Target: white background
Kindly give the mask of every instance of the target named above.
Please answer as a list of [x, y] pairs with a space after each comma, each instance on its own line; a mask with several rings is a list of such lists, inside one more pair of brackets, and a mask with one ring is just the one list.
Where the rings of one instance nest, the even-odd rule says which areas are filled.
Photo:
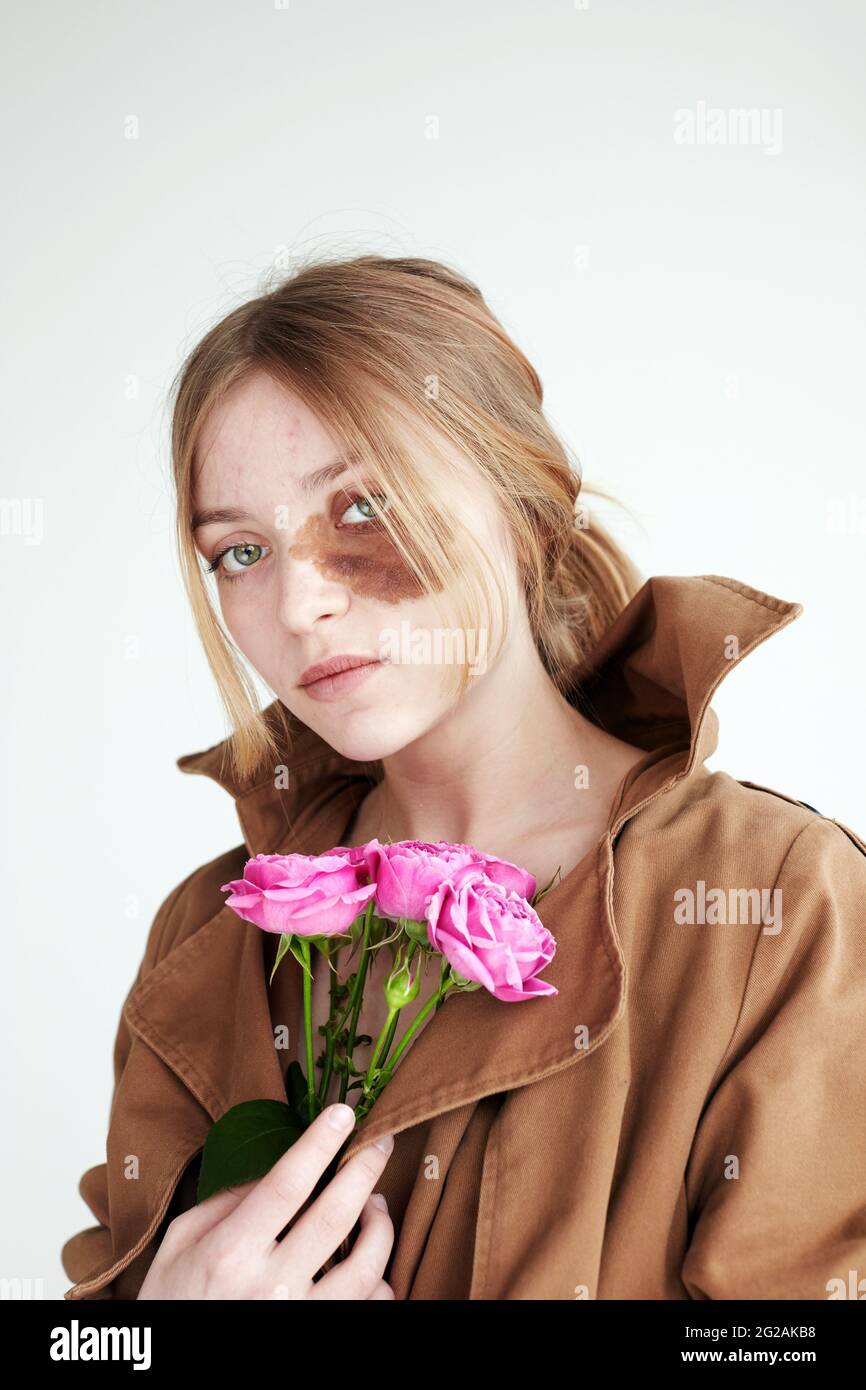
[[[722, 573], [805, 606], [805, 615], [750, 656], [716, 696], [722, 742], [710, 765], [790, 793], [863, 831], [864, 334], [864, 9], [854, 0], [685, 3], [442, 0], [436, 4], [223, 0], [67, 5], [17, 2], [5, 5], [2, 139], [8, 200], [4, 217], [3, 498], [42, 501], [40, 544], [8, 527], [0, 537], [5, 603], [5, 1040], [3, 1277], [42, 1278], [46, 1298], [70, 1286], [58, 1259], [63, 1240], [94, 1221], [75, 1190], [81, 1172], [104, 1159], [115, 1025], [158, 903], [197, 865], [241, 841], [233, 803], [214, 783], [177, 772], [175, 759], [225, 736], [222, 711], [185, 603], [172, 543], [165, 393], [179, 363], [207, 326], [253, 292], [280, 253], [384, 252], [446, 258], [472, 277], [541, 374], [549, 416], [593, 480], [615, 492], [631, 511], [615, 528], [646, 574]], [[781, 143], [678, 144], [676, 111], [759, 109], [781, 124]]]

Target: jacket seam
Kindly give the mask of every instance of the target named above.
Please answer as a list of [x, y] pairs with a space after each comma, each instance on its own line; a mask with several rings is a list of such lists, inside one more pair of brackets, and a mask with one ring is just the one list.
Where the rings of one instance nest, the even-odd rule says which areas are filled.
[[828, 823], [833, 825], [854, 844], [861, 854], [866, 855], [866, 842], [848, 825], [833, 818], [827, 817], [823, 817]]
[[729, 589], [744, 598], [771, 612], [782, 614], [791, 609], [794, 605], [787, 601], [776, 599], [771, 600], [771, 596], [751, 588], [731, 579], [721, 576], [704, 575], [700, 577], [710, 583]]
[[170, 894], [164, 905], [164, 909], [161, 915], [162, 919], [159, 932], [154, 941], [154, 966], [162, 959], [162, 946], [166, 936], [168, 926], [182, 893], [186, 888], [192, 876], [180, 882]]
[[[736, 1021], [728, 1044], [707, 1088], [707, 1101], [718, 1084], [734, 1049], [744, 1016], [759, 948], [763, 933], [763, 925], [758, 929], [750, 960]], [[776, 874], [772, 892], [774, 893], [792, 852], [803, 834], [821, 821], [809, 821], [801, 827], [788, 846]]]
[[[138, 1257], [152, 1240], [169, 1207], [173, 1194], [190, 1159], [202, 1147], [199, 1142], [194, 1149], [188, 1152], [189, 1138], [174, 1150], [166, 1166], [167, 1170], [168, 1184], [162, 1200], [150, 1216], [147, 1226], [137, 1242], [121, 1257], [99, 1272], [95, 1269], [65, 1292], [64, 1298], [71, 1300], [76, 1290], [94, 1285], [90, 1293], [106, 1287]], [[171, 1168], [177, 1161], [178, 1155], [183, 1153], [185, 1157], [179, 1167]], [[95, 1229], [104, 1230], [111, 1234], [110, 1227], [100, 1224]]]
[[132, 1028], [142, 1041], [176, 1072], [188, 1090], [209, 1115], [223, 1113], [228, 1107], [222, 1096], [217, 1094], [182, 1048], [168, 1041], [154, 1025], [152, 1020], [143, 1019], [134, 1006], [127, 1015]]
[[[490, 1192], [487, 1198], [488, 1206], [483, 1229], [481, 1235], [483, 1241], [482, 1250], [482, 1260], [476, 1287], [476, 1279], [471, 1280], [470, 1293], [476, 1300], [485, 1297], [482, 1291], [489, 1287], [490, 1268], [493, 1245], [492, 1235], [497, 1206], [497, 1199], [499, 1187], [500, 1152], [500, 1130], [498, 1124], [501, 1114], [501, 1109], [493, 1118], [487, 1139], [486, 1152], [490, 1152], [490, 1146], [492, 1141]], [[476, 1243], [480, 1234], [476, 1229]], [[482, 1184], [483, 1182], [483, 1163], [482, 1165]]]

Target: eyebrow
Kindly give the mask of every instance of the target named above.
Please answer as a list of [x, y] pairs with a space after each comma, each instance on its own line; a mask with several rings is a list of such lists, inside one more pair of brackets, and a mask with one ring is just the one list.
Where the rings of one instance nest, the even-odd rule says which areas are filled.
[[[303, 495], [311, 495], [326, 483], [346, 472], [351, 464], [358, 461], [350, 456], [346, 459], [338, 458], [318, 469], [302, 476], [297, 483], [298, 488]], [[257, 519], [250, 514], [234, 508], [217, 508], [196, 510], [192, 518], [192, 532], [210, 524], [229, 524], [253, 522]]]

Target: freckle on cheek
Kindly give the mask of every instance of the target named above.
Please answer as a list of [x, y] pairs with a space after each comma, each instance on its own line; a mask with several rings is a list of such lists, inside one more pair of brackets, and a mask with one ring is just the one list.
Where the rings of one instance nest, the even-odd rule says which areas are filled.
[[335, 534], [330, 520], [320, 514], [311, 516], [300, 530], [289, 552], [298, 558], [311, 560], [325, 579], [346, 584], [357, 595], [393, 604], [422, 596], [425, 589], [404, 562], [385, 531], [369, 530], [354, 537], [345, 531]]

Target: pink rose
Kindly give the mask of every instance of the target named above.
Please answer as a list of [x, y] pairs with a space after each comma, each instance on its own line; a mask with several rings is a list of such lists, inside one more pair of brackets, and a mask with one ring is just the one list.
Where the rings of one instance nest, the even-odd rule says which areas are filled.
[[376, 892], [375, 884], [365, 882], [368, 876], [364, 859], [347, 850], [318, 856], [298, 854], [278, 855], [259, 854], [247, 861], [243, 878], [222, 885], [221, 891], [232, 890], [226, 903], [242, 918], [269, 932], [308, 936], [343, 936]]
[[401, 917], [424, 921], [428, 899], [456, 869], [472, 866], [481, 869], [488, 879], [506, 891], [510, 890], [530, 899], [536, 891], [536, 877], [511, 863], [485, 854], [470, 846], [442, 841], [434, 843], [407, 841], [383, 844], [374, 838], [363, 847], [369, 873], [376, 885], [376, 916], [394, 918]]
[[556, 947], [555, 940], [524, 896], [504, 889], [476, 866], [469, 865], [458, 869], [437, 888], [427, 907], [428, 936], [431, 946], [445, 957], [456, 973], [483, 986], [498, 999], [512, 1002], [559, 993], [555, 987], [535, 978], [552, 960]]

